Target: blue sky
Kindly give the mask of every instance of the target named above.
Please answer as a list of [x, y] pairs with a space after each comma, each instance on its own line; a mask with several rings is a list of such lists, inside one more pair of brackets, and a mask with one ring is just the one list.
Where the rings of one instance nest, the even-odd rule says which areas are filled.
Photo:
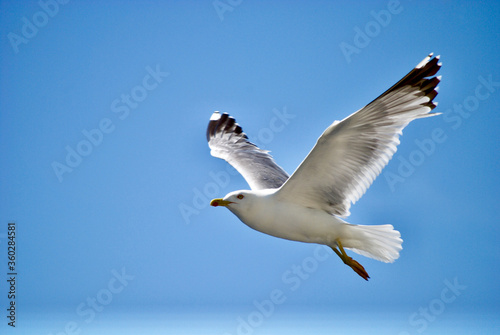
[[[0, 200], [1, 331], [45, 334], [145, 333], [150, 334], [294, 334], [313, 329], [319, 334], [358, 333], [405, 334], [482, 331], [489, 334], [499, 329], [499, 210], [500, 48], [500, 4], [492, 1], [362, 1], [354, 3], [342, 1], [67, 1], [1, 1], [0, 151], [2, 158]], [[357, 256], [372, 278], [366, 283], [324, 248], [272, 238], [249, 229], [227, 210], [209, 207], [208, 200], [248, 186], [225, 162], [210, 156], [204, 133], [212, 111], [219, 110], [234, 115], [252, 141], [271, 151], [277, 162], [291, 174], [327, 126], [364, 106], [406, 74], [431, 51], [441, 55], [443, 65], [437, 111], [444, 115], [413, 122], [405, 130], [397, 153], [361, 200], [352, 207], [349, 222], [359, 224], [393, 224], [404, 240], [401, 257], [392, 265]], [[7, 222], [17, 223], [16, 331], [7, 325]]]

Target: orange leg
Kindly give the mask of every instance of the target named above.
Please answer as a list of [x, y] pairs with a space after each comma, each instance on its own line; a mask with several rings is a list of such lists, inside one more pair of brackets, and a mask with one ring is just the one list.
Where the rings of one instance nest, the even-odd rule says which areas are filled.
[[344, 263], [350, 267], [360, 276], [367, 281], [369, 277], [370, 278], [364, 267], [355, 260], [348, 256], [342, 246], [342, 244], [339, 239], [338, 241], [337, 239], [337, 244], [340, 251], [335, 247], [332, 247], [333, 251], [341, 258]]

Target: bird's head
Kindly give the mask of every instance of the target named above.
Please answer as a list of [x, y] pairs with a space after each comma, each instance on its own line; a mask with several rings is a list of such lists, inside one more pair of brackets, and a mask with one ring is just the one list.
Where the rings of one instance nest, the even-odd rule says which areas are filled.
[[227, 208], [245, 222], [245, 218], [250, 215], [260, 212], [262, 208], [268, 200], [268, 196], [276, 190], [266, 189], [268, 190], [241, 190], [232, 192], [228, 194], [223, 198], [219, 198], [213, 199], [209, 204], [214, 207], [223, 206]]
[[223, 198], [219, 198], [213, 199], [209, 204], [214, 207], [223, 206], [227, 208], [232, 211], [240, 211], [250, 206], [256, 196], [250, 191], [241, 190], [239, 191], [235, 191], [228, 194]]

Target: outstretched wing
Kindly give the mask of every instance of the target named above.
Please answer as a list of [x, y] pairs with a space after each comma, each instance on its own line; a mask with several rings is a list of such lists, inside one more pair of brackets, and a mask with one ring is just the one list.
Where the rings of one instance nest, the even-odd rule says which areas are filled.
[[249, 141], [247, 136], [236, 122], [234, 118], [225, 113], [221, 114], [217, 111], [212, 114], [207, 130], [207, 139], [211, 152], [212, 156], [226, 160], [230, 164], [245, 178], [252, 190], [278, 188], [287, 180], [289, 176], [281, 167], [277, 165], [268, 151], [260, 149], [254, 144]]
[[284, 185], [280, 189], [277, 194], [280, 198], [309, 207], [322, 209], [335, 215], [343, 217], [348, 216], [351, 203], [355, 203], [365, 192], [386, 165], [396, 151], [403, 128], [415, 119], [436, 115], [430, 111], [437, 106], [433, 101], [437, 94], [436, 88], [441, 78], [433, 76], [440, 70], [439, 56], [432, 58], [432, 53], [403, 78], [388, 90], [366, 106], [341, 121], [336, 121], [321, 135], [313, 149]]

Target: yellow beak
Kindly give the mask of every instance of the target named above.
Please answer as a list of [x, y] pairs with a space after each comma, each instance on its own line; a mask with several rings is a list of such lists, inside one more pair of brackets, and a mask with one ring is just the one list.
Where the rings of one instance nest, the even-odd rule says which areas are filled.
[[215, 198], [217, 199], [213, 199], [210, 203], [210, 205], [215, 207], [220, 206], [227, 206], [234, 202], [224, 200], [221, 198]]

